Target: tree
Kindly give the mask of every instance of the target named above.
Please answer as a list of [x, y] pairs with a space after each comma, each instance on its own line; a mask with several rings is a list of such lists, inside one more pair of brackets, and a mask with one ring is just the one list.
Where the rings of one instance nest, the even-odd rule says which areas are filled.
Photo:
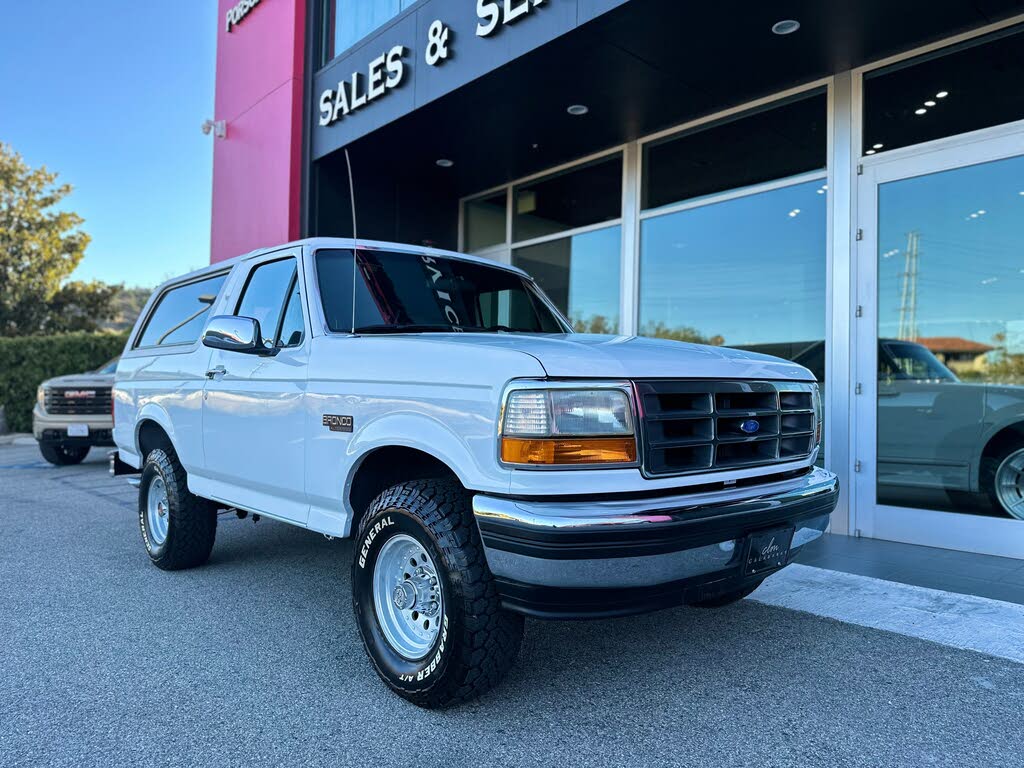
[[122, 287], [114, 297], [112, 303], [112, 317], [101, 325], [104, 330], [126, 331], [132, 328], [153, 291], [149, 288], [139, 287]]
[[725, 341], [723, 336], [717, 334], [709, 337], [694, 328], [689, 326], [669, 327], [662, 320], [655, 323], [648, 323], [641, 331], [641, 335], [672, 340], [718, 346], [724, 345]]
[[100, 321], [111, 316], [110, 303], [118, 288], [100, 283], [66, 282], [83, 257], [90, 237], [80, 229], [83, 219], [76, 213], [59, 209], [59, 205], [72, 191], [70, 184], [57, 184], [57, 175], [42, 167], [34, 170], [8, 145], [0, 143], [0, 337], [70, 330], [97, 330]]

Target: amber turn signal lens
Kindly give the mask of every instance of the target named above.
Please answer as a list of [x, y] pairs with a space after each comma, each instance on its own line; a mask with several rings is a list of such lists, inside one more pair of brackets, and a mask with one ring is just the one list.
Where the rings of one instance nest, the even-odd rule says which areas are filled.
[[635, 462], [637, 453], [635, 438], [631, 436], [627, 438], [582, 438], [574, 439], [556, 438], [532, 439], [503, 437], [501, 445], [501, 461], [511, 464], [558, 465], [628, 463]]

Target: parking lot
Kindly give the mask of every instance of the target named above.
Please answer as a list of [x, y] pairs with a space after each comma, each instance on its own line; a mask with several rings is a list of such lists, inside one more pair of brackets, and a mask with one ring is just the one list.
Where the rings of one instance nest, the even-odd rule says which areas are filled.
[[528, 622], [522, 655], [506, 682], [479, 701], [447, 712], [422, 712], [387, 692], [365, 659], [351, 613], [349, 591], [350, 545], [276, 523], [222, 517], [212, 561], [193, 571], [166, 573], [151, 567], [140, 542], [132, 487], [107, 475], [104, 451], [94, 450], [84, 465], [57, 469], [43, 462], [33, 445], [0, 445], [0, 762], [7, 766], [66, 765], [631, 765], [699, 764], [705, 766], [1024, 765], [1024, 667], [1012, 661], [746, 600], [722, 611], [672, 610], [630, 619], [577, 623]]

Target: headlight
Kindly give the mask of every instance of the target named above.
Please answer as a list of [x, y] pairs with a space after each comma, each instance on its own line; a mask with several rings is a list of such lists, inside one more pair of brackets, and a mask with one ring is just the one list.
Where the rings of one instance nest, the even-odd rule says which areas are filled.
[[37, 402], [40, 408], [44, 408], [45, 402], [45, 392], [44, 387], [40, 385], [37, 389]]
[[637, 462], [637, 450], [631, 402], [627, 390], [609, 387], [589, 389], [582, 388], [518, 389], [508, 393], [502, 415], [501, 432], [501, 458], [504, 463], [531, 465], [630, 464]]

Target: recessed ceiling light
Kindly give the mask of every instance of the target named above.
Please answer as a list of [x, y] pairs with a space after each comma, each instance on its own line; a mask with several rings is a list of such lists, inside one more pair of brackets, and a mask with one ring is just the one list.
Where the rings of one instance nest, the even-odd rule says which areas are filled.
[[800, 27], [800, 23], [798, 21], [789, 19], [790, 20], [782, 20], [777, 22], [772, 26], [771, 31], [777, 35], [787, 35], [797, 31]]
[[936, 102], [932, 100], [928, 100], [923, 103], [927, 107], [934, 107], [936, 104]]
[[915, 112], [916, 115], [924, 115], [927, 111], [927, 109], [923, 108], [918, 108]]
[[585, 105], [579, 104], [573, 104], [568, 107], [567, 111], [570, 115], [577, 116], [581, 116], [585, 115], [589, 112], [589, 108]]
[[825, 190], [820, 188], [816, 191], [817, 193], [817, 194], [821, 195], [825, 194]]
[[448, 168], [452, 167], [455, 163], [451, 160], [446, 158], [440, 158], [435, 161], [437, 166], [443, 168]]
[[866, 155], [872, 155], [876, 153], [876, 150], [872, 149], [870, 149], [865, 152]]
[[978, 214], [976, 213], [972, 213], [971, 215], [970, 213], [970, 218], [978, 218]]
[[979, 209], [978, 212], [979, 215], [984, 215], [988, 212], [987, 211], [983, 209]]
[[942, 99], [948, 96], [948, 91], [941, 91], [937, 93], [936, 94], [936, 98]]
[[882, 149], [884, 145], [881, 143], [875, 143], [872, 148], [876, 150], [878, 150]]

